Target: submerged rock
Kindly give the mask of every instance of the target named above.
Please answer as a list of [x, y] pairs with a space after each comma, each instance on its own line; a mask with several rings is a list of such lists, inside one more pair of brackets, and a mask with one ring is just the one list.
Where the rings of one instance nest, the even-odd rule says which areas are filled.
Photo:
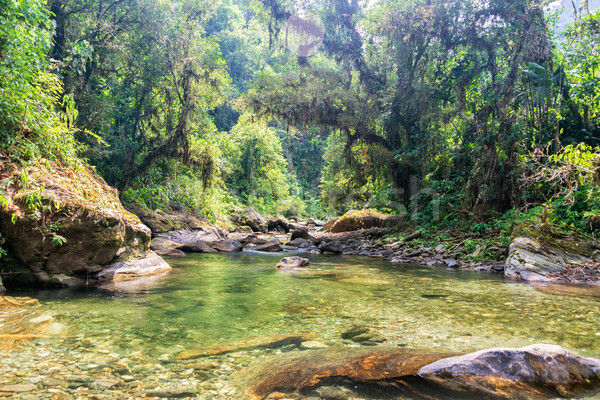
[[297, 256], [293, 256], [291, 257], [284, 257], [276, 266], [276, 268], [281, 269], [290, 269], [303, 267], [308, 265], [309, 263], [309, 259]]
[[571, 253], [549, 245], [545, 245], [534, 239], [526, 237], [518, 237], [513, 240], [509, 248], [509, 254], [505, 264], [504, 273], [506, 277], [531, 281], [544, 282], [559, 281], [561, 275], [571, 266], [584, 265], [591, 260], [583, 255]]
[[269, 348], [280, 347], [292, 344], [299, 345], [303, 342], [313, 340], [316, 336], [315, 334], [282, 334], [254, 337], [235, 342], [221, 344], [193, 350], [186, 350], [177, 354], [174, 358], [180, 360], [191, 359], [216, 355], [254, 348]]
[[240, 373], [240, 380], [245, 383], [245, 392], [253, 400], [263, 399], [270, 393], [277, 391], [289, 393], [315, 387], [334, 378], [344, 378], [356, 382], [363, 382], [388, 384], [401, 377], [414, 377], [422, 366], [450, 355], [447, 354], [434, 354], [421, 351], [382, 347], [378, 348], [366, 348], [334, 348], [319, 350], [307, 350], [294, 354], [289, 353], [252, 364]]
[[185, 253], [181, 250], [177, 249], [169, 249], [167, 250], [155, 250], [154, 252], [160, 256], [163, 257], [184, 257]]
[[557, 396], [571, 397], [591, 388], [600, 386], [600, 360], [577, 356], [559, 346], [546, 344], [537, 344], [517, 349], [511, 348], [498, 348], [481, 351], [461, 356], [443, 359], [422, 367], [417, 374], [421, 377], [452, 386], [458, 384], [501, 398], [516, 399], [549, 398]]

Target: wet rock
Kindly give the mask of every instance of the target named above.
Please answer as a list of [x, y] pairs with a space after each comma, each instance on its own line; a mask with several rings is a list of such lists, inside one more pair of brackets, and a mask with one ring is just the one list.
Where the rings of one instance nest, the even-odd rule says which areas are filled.
[[53, 315], [39, 309], [39, 304], [37, 300], [26, 297], [18, 297], [0, 296], [0, 352], [26, 345], [31, 339], [48, 338], [59, 333], [64, 328], [55, 321]]
[[326, 242], [321, 243], [318, 247], [319, 251], [322, 253], [340, 254], [342, 253], [342, 249], [341, 242], [337, 240]]
[[240, 214], [234, 214], [232, 217], [233, 222], [239, 225], [245, 225], [250, 227], [254, 232], [258, 232], [267, 233], [268, 229], [268, 224], [267, 220], [252, 208], [247, 208]]
[[158, 388], [150, 391], [145, 394], [149, 397], [168, 398], [174, 398], [172, 399], [180, 398], [195, 397], [200, 391], [198, 388], [194, 387], [182, 388]]
[[22, 384], [17, 384], [5, 385], [1, 387], [0, 388], [0, 392], [17, 393], [22, 393], [32, 391], [38, 388], [37, 387], [37, 386], [33, 384], [21, 383]]
[[500, 398], [515, 399], [548, 398], [556, 396], [571, 397], [600, 384], [600, 360], [580, 357], [569, 352], [560, 346], [545, 344], [537, 344], [517, 349], [511, 348], [500, 348], [485, 350], [461, 356], [443, 359], [422, 367], [417, 374], [421, 377], [448, 385], [459, 384]]
[[383, 347], [374, 348], [343, 348], [316, 350], [306, 350], [299, 353], [288, 353], [256, 362], [240, 372], [239, 380], [246, 383], [245, 392], [253, 400], [262, 399], [270, 393], [277, 391], [286, 392], [293, 392], [308, 388], [316, 387], [323, 382], [327, 382], [333, 378], [343, 378], [358, 382], [363, 382], [388, 384], [401, 377], [415, 376], [421, 367], [434, 361], [449, 356], [445, 354], [433, 354], [420, 351]]
[[365, 344], [376, 344], [385, 342], [387, 339], [382, 335], [376, 332], [369, 328], [365, 327], [353, 327], [341, 334], [342, 339], [348, 339], [353, 341], [353, 342]]
[[293, 240], [299, 238], [308, 240], [312, 239], [307, 229], [303, 227], [299, 227], [299, 228], [294, 230], [291, 235], [291, 240]]
[[213, 248], [221, 252], [235, 252], [242, 251], [243, 247], [240, 241], [236, 240], [222, 240], [218, 241], [212, 242], [207, 243]]
[[290, 240], [287, 244], [288, 246], [299, 247], [307, 246], [313, 243], [310, 240], [302, 238], [296, 238], [292, 240]]
[[337, 220], [330, 228], [331, 232], [335, 233], [340, 232], [355, 231], [361, 229], [368, 229], [381, 227], [386, 217], [380, 213], [363, 210], [358, 211], [356, 210], [350, 210]]
[[155, 253], [162, 257], [185, 257], [185, 253], [181, 250], [177, 249], [171, 249], [167, 250], [155, 250]]
[[120, 384], [120, 381], [115, 379], [101, 379], [94, 381], [90, 384], [90, 388], [98, 390], [108, 390], [117, 386]]
[[309, 259], [297, 256], [294, 256], [290, 257], [285, 257], [275, 266], [279, 269], [290, 269], [303, 267], [308, 265], [309, 263]]
[[186, 243], [178, 247], [178, 249], [184, 252], [210, 253], [215, 253], [218, 251], [213, 248], [206, 242], [202, 240], [196, 240], [198, 241]]
[[305, 341], [309, 341], [315, 338], [315, 334], [280, 334], [273, 335], [254, 337], [239, 341], [230, 343], [226, 343], [195, 350], [186, 350], [179, 353], [175, 356], [175, 360], [183, 360], [216, 355], [254, 348], [274, 348], [292, 344], [298, 345]]
[[176, 248], [181, 245], [180, 244], [171, 240], [161, 237], [156, 237], [151, 240], [150, 245], [150, 249], [155, 251], [158, 250], [168, 250]]
[[315, 391], [318, 396], [323, 399], [328, 400], [347, 400], [353, 397], [354, 393], [346, 388], [338, 386], [324, 386], [316, 389]]
[[534, 239], [526, 237], [518, 237], [513, 240], [509, 248], [509, 254], [505, 264], [504, 273], [506, 277], [528, 281], [549, 282], [559, 280], [560, 274], [564, 273], [569, 266], [584, 264], [590, 260], [582, 255], [570, 253], [548, 245], [543, 245], [538, 241]]
[[276, 239], [273, 239], [264, 244], [260, 245], [256, 247], [256, 250], [266, 252], [279, 252], [283, 250], [280, 241]]
[[102, 281], [112, 280], [117, 281], [137, 278], [140, 277], [161, 274], [167, 272], [171, 269], [170, 265], [165, 262], [162, 258], [152, 251], [149, 251], [145, 257], [124, 262], [118, 263], [104, 270], [98, 274], [98, 278]]
[[447, 267], [451, 268], [458, 267], [458, 262], [455, 260], [457, 259], [447, 258], [449, 259], [445, 259], [444, 262], [445, 263]]
[[245, 246], [249, 244], [253, 244], [258, 245], [264, 244], [268, 241], [266, 239], [260, 238], [253, 234], [249, 235], [244, 238], [240, 239], [240, 242]]

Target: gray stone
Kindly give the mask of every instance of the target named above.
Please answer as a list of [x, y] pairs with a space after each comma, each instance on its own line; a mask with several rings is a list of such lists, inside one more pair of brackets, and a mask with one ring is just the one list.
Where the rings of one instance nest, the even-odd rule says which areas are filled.
[[258, 232], [266, 233], [268, 230], [268, 221], [251, 207], [244, 210], [242, 214], [233, 215], [232, 218], [233, 222], [239, 225], [245, 225], [250, 227], [253, 231]]
[[586, 263], [589, 259], [580, 255], [569, 253], [554, 247], [544, 246], [538, 241], [527, 237], [518, 237], [513, 240], [509, 248], [509, 254], [505, 266], [504, 273], [506, 277], [531, 281], [547, 282], [556, 281], [558, 275], [564, 272], [569, 265], [576, 265]]
[[207, 226], [202, 228], [192, 230], [188, 229], [175, 230], [157, 235], [157, 238], [165, 239], [180, 244], [192, 243], [201, 240], [206, 242], [220, 240], [226, 238], [226, 234], [220, 229], [211, 226]]
[[291, 257], [284, 257], [276, 266], [277, 268], [282, 269], [287, 269], [298, 268], [306, 266], [309, 264], [309, 259], [297, 256], [293, 256]]
[[280, 241], [276, 239], [273, 239], [264, 244], [260, 245], [256, 247], [256, 250], [260, 251], [269, 252], [279, 252], [283, 250]]
[[243, 247], [240, 241], [236, 240], [232, 240], [226, 239], [228, 240], [222, 240], [208, 243], [212, 248], [217, 250], [221, 252], [238, 252], [243, 250]]
[[299, 238], [310, 240], [312, 238], [309, 234], [307, 229], [303, 227], [299, 227], [292, 232], [291, 236], [291, 240], [293, 240]]
[[218, 251], [211, 247], [208, 243], [202, 240], [197, 240], [197, 241], [186, 243], [178, 247], [178, 249], [184, 252], [210, 253], [215, 253]]
[[184, 257], [185, 253], [181, 250], [177, 249], [170, 249], [166, 250], [155, 250], [155, 253], [162, 257]]
[[429, 379], [440, 383], [459, 384], [484, 392], [494, 394], [499, 389], [508, 396], [500, 398], [529, 398], [527, 393], [534, 393], [538, 390], [552, 390], [561, 396], [570, 397], [600, 383], [600, 360], [576, 356], [558, 345], [536, 344], [520, 348], [494, 348], [460, 356], [442, 359], [420, 368], [418, 375], [423, 378]]
[[240, 242], [245, 246], [249, 244], [253, 244], [258, 245], [264, 244], [268, 241], [266, 239], [260, 238], [253, 234], [249, 235], [244, 238], [240, 239]]
[[451, 268], [458, 267], [458, 263], [455, 259], [449, 258], [447, 259], [445, 259], [444, 262], [446, 265], [446, 266]]
[[320, 252], [323, 253], [341, 254], [342, 252], [341, 242], [337, 240], [326, 242], [320, 244], [318, 247]]
[[302, 238], [299, 237], [289, 241], [287, 244], [288, 246], [299, 247], [308, 245], [312, 243], [310, 240]]
[[114, 281], [130, 279], [162, 273], [169, 271], [171, 268], [162, 258], [152, 251], [149, 251], [144, 257], [118, 263], [101, 271], [98, 277], [101, 281], [116, 280]]
[[158, 250], [168, 250], [172, 249], [177, 248], [180, 244], [171, 240], [167, 239], [163, 237], [156, 237], [151, 240], [150, 245], [150, 249], [155, 251]]

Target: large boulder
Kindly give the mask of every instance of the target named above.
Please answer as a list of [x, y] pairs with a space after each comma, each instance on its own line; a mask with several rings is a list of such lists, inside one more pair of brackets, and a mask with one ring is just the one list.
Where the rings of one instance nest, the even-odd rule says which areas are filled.
[[139, 217], [142, 222], [150, 228], [153, 233], [163, 233], [175, 230], [190, 230], [201, 229], [208, 225], [208, 221], [204, 218], [177, 211], [167, 212], [160, 210], [152, 210], [134, 205], [132, 205], [131, 210]]
[[149, 251], [145, 257], [132, 259], [114, 264], [109, 267], [104, 269], [97, 275], [101, 282], [113, 280], [116, 281], [126, 280], [146, 276], [160, 274], [169, 271], [171, 268], [162, 258], [152, 251]]
[[248, 226], [255, 232], [267, 233], [268, 229], [268, 223], [266, 219], [253, 209], [250, 207], [245, 209], [242, 213], [232, 215], [232, 221], [238, 225], [243, 226], [243, 225]]
[[282, 216], [278, 216], [280, 217], [269, 219], [268, 222], [268, 229], [269, 231], [276, 230], [284, 233], [288, 233], [290, 229], [289, 225], [289, 221], [284, 217]]
[[293, 393], [326, 384], [336, 379], [350, 380], [354, 384], [360, 382], [387, 386], [394, 385], [394, 381], [407, 377], [414, 378], [421, 367], [441, 358], [450, 356], [447, 354], [436, 354], [412, 350], [392, 348], [366, 348], [342, 348], [318, 350], [307, 350], [296, 354], [288, 353], [258, 361], [241, 371], [237, 378], [246, 385], [243, 389], [248, 398], [255, 400], [263, 399], [273, 392]]
[[338, 219], [333, 224], [329, 230], [333, 233], [351, 231], [355, 231], [361, 229], [368, 229], [381, 227], [386, 217], [384, 214], [371, 210], [350, 210]]
[[[9, 254], [5, 257], [0, 258], [0, 270], [15, 272], [4, 276], [4, 285], [12, 286], [38, 285], [60, 287], [93, 282], [102, 271], [112, 266], [137, 260], [152, 274], [158, 269], [169, 269], [165, 262], [149, 250], [150, 230], [133, 214], [125, 210], [119, 200], [117, 191], [109, 186], [87, 166], [81, 164], [77, 170], [56, 164], [41, 163], [37, 166], [0, 172], [0, 181], [9, 182], [4, 191], [6, 203], [0, 207], [0, 232], [5, 241], [4, 246]], [[140, 268], [136, 274], [142, 273]]]
[[538, 344], [520, 348], [498, 348], [481, 351], [461, 356], [442, 359], [420, 368], [418, 375], [423, 378], [452, 386], [459, 384], [500, 398], [519, 399], [545, 398], [558, 396], [571, 397], [600, 384], [600, 360], [577, 356], [559, 346], [546, 344]]
[[591, 260], [583, 255], [566, 251], [548, 244], [543, 244], [539, 241], [528, 237], [518, 237], [512, 241], [509, 249], [509, 253], [504, 270], [505, 276], [510, 278], [531, 281], [548, 282], [560, 280], [570, 267], [584, 266]]
[[303, 227], [299, 227], [292, 232], [291, 236], [291, 240], [293, 240], [299, 238], [310, 240], [312, 239], [312, 238], [307, 229]]
[[324, 242], [319, 245], [318, 248], [321, 253], [328, 254], [340, 254], [342, 253], [342, 249], [341, 242], [338, 240], [334, 240], [332, 241]]

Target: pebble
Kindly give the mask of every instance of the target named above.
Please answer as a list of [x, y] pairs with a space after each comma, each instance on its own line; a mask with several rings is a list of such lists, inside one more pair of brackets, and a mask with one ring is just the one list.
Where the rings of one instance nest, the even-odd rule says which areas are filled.
[[19, 393], [28, 392], [37, 389], [37, 386], [33, 384], [23, 383], [19, 384], [15, 384], [7, 385], [0, 387], [0, 392], [4, 392]]

